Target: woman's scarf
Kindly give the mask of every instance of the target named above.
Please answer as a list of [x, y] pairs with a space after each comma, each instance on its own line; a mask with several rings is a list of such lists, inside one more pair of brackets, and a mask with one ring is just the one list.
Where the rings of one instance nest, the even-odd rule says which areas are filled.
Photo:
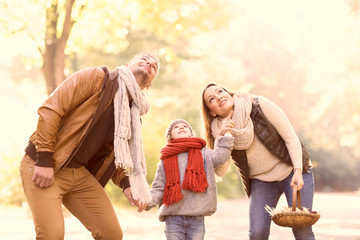
[[[124, 66], [121, 66], [115, 69], [119, 72], [118, 78], [119, 88], [116, 93], [114, 99], [115, 130], [114, 135], [114, 142], [115, 164], [118, 167], [124, 168], [128, 171], [132, 194], [133, 198], [142, 203], [150, 202], [151, 196], [148, 184], [145, 177], [146, 173], [146, 168], [141, 135], [141, 121], [140, 117], [148, 112], [149, 108], [149, 104], [136, 81], [134, 76], [130, 69]], [[129, 94], [132, 98], [131, 107], [129, 103]]]
[[[249, 94], [237, 92], [233, 95], [234, 105], [234, 111], [232, 119], [235, 123], [235, 126], [231, 132], [234, 137], [234, 149], [239, 150], [243, 150], [248, 149], [253, 141], [254, 137], [254, 128], [252, 120], [250, 117], [250, 115], [252, 108], [252, 98]], [[220, 117], [216, 117], [212, 120], [211, 127], [212, 134], [216, 140], [216, 138], [220, 129], [221, 123], [224, 119]]]
[[197, 192], [204, 192], [208, 185], [207, 179], [206, 177], [201, 149], [206, 146], [205, 140], [197, 137], [192, 137], [188, 138], [180, 138], [170, 141], [165, 147], [161, 149], [161, 155], [160, 157], [163, 161], [166, 179], [166, 183], [164, 189], [163, 203], [167, 206], [173, 203], [180, 201], [183, 197], [180, 185], [180, 176], [178, 162], [178, 154], [185, 152], [188, 152], [188, 162], [182, 186], [182, 189]]

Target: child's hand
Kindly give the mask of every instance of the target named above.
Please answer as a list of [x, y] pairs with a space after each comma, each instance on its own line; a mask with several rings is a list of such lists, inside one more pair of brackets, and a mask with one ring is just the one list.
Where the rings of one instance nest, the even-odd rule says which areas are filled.
[[138, 203], [137, 207], [138, 205], [138, 210], [137, 211], [141, 213], [143, 211], [147, 208], [147, 203]]
[[219, 136], [223, 136], [225, 134], [231, 134], [231, 130], [234, 128], [235, 124], [235, 123], [231, 118], [233, 114], [233, 111], [231, 111], [227, 117], [222, 121], [222, 123], [220, 127]]

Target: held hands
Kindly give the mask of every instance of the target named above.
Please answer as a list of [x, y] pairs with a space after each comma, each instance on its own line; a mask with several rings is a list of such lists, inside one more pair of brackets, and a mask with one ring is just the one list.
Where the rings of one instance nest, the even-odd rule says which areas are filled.
[[146, 209], [147, 207], [147, 203], [141, 203], [137, 200], [135, 200], [136, 202], [136, 206], [138, 207], [137, 211], [140, 213]]
[[297, 190], [299, 190], [303, 187], [304, 183], [302, 173], [302, 169], [297, 168], [294, 170], [294, 174], [291, 181], [290, 185], [292, 189], [297, 188]]
[[131, 192], [131, 187], [124, 189], [124, 194], [127, 198], [130, 204], [134, 206], [137, 206], [138, 208], [137, 212], [141, 212], [147, 208], [147, 203], [142, 203], [137, 200], [134, 199]]
[[32, 180], [35, 184], [41, 188], [45, 188], [49, 187], [53, 184], [54, 180], [54, 169], [51, 167], [45, 167], [35, 166], [33, 175]]
[[219, 136], [222, 136], [226, 134], [231, 134], [231, 132], [235, 125], [235, 122], [231, 119], [233, 115], [233, 111], [231, 111], [227, 117], [223, 120], [220, 127]]

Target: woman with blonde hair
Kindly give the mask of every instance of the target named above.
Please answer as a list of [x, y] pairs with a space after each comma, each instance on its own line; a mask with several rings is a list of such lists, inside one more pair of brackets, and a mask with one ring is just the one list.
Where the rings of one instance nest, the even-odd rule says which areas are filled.
[[[202, 94], [202, 112], [205, 130], [205, 137], [210, 148], [214, 148], [214, 143], [219, 136], [223, 135], [223, 120], [233, 110], [232, 123], [228, 121], [229, 126], [234, 123], [231, 133], [234, 137], [234, 148], [231, 155], [240, 173], [244, 189], [250, 200], [250, 207], [249, 211], [250, 221], [249, 238], [253, 240], [262, 239], [269, 239], [271, 219], [265, 209], [266, 205], [275, 208], [281, 195], [285, 194], [289, 207], [292, 202], [292, 193], [294, 188], [301, 189], [301, 202], [303, 207], [312, 208], [314, 189], [314, 181], [311, 162], [305, 148], [301, 142], [287, 117], [281, 108], [268, 99], [262, 96], [254, 96], [247, 93], [230, 91], [219, 85], [212, 83], [206, 86]], [[296, 239], [315, 239], [313, 232], [311, 227], [293, 229], [293, 233]]]

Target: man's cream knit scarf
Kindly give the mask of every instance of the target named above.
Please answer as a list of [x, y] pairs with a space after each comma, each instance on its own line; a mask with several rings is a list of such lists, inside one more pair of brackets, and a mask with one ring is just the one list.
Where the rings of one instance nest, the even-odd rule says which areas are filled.
[[[142, 203], [149, 202], [151, 198], [149, 187], [145, 177], [146, 173], [146, 167], [141, 136], [141, 121], [140, 117], [148, 112], [149, 108], [149, 104], [136, 81], [132, 72], [126, 66], [121, 66], [115, 69], [119, 72], [118, 78], [119, 88], [115, 94], [114, 103], [115, 126], [114, 141], [115, 165], [118, 167], [124, 168], [128, 171], [133, 198]], [[129, 104], [129, 95], [132, 97], [131, 108]]]
[[[250, 117], [250, 115], [252, 108], [252, 98], [249, 94], [237, 92], [233, 95], [234, 105], [234, 111], [232, 119], [235, 123], [235, 126], [231, 132], [234, 138], [234, 149], [239, 150], [247, 150], [253, 141], [254, 137], [254, 128], [252, 120]], [[211, 128], [212, 134], [216, 142], [223, 118], [219, 117], [215, 117], [211, 124]], [[221, 177], [228, 171], [229, 165], [229, 160], [226, 163], [216, 169], [216, 174]]]

